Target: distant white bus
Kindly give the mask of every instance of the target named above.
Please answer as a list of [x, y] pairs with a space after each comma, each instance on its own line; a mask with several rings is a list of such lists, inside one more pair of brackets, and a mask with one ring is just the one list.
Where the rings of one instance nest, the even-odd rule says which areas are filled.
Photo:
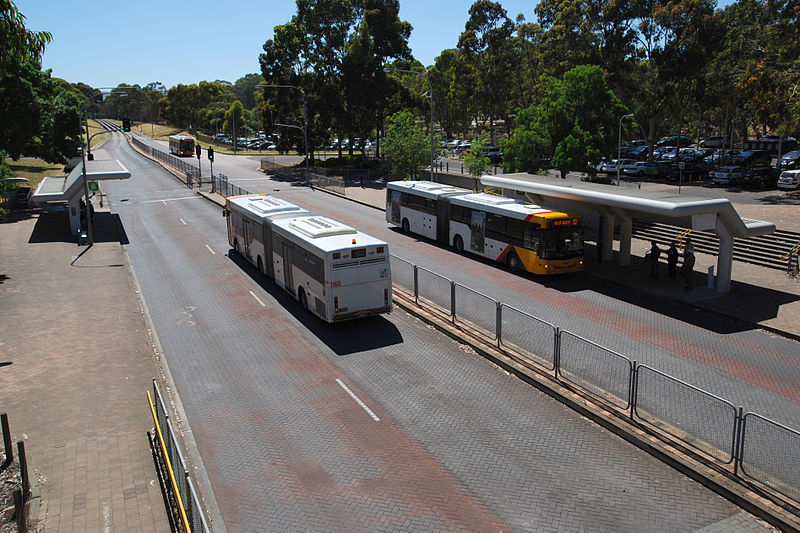
[[387, 243], [327, 217], [316, 215], [272, 195], [248, 195], [226, 198], [226, 210], [229, 245], [298, 300], [303, 307], [329, 323], [392, 312], [392, 292], [389, 249]]
[[552, 274], [582, 271], [584, 248], [584, 219], [580, 214], [556, 211], [502, 196], [486, 193], [478, 193], [438, 183], [408, 180], [387, 183], [386, 221], [401, 227], [405, 233], [415, 233], [454, 247], [459, 252], [464, 251], [505, 264], [512, 270], [522, 270], [535, 274]]

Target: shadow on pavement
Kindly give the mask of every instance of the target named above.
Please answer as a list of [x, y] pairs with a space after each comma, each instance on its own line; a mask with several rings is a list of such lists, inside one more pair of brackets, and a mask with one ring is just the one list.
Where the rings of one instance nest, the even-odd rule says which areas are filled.
[[402, 343], [403, 338], [396, 326], [384, 316], [371, 317], [332, 324], [325, 322], [309, 312], [303, 310], [297, 300], [280, 287], [270, 277], [261, 275], [251, 263], [230, 249], [227, 257], [257, 283], [288, 312], [339, 356], [348, 355]]
[[[71, 234], [68, 214], [66, 208], [58, 208], [45, 211], [41, 211], [28, 242], [32, 244], [55, 242], [77, 243], [77, 238]], [[96, 212], [94, 216], [93, 235], [94, 243], [117, 242], [124, 244], [130, 244], [123, 225], [117, 213], [103, 212]]]

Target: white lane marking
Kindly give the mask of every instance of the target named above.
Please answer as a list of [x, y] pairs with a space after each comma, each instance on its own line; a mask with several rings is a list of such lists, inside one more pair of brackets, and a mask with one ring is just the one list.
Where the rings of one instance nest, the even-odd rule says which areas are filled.
[[379, 422], [380, 420], [369, 407], [366, 406], [346, 385], [338, 378], [337, 377], [336, 381], [363, 409], [367, 412], [374, 421]]
[[180, 218], [179, 219], [182, 223], [183, 225], [187, 225], [186, 221], [184, 219]]
[[266, 307], [266, 306], [253, 291], [249, 291], [250, 293], [262, 307]]
[[216, 255], [216, 252], [207, 244], [205, 245], [208, 250], [213, 254]]
[[170, 198], [166, 199], [141, 201], [140, 203], [155, 203], [160, 202], [166, 204], [166, 202], [170, 202], [174, 201], [192, 199], [198, 199], [202, 198], [201, 196], [197, 195], [198, 196], [182, 197]]

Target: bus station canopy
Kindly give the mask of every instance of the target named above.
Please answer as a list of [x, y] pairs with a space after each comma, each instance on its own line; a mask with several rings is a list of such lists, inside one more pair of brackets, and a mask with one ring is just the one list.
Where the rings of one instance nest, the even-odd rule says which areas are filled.
[[117, 160], [94, 160], [80, 163], [74, 167], [70, 173], [65, 176], [44, 177], [30, 198], [34, 203], [67, 202], [71, 231], [72, 235], [78, 235], [80, 231], [80, 200], [84, 192], [83, 171], [85, 162], [86, 176], [87, 181], [93, 181], [115, 179], [128, 179], [132, 174]]
[[600, 254], [601, 260], [610, 260], [613, 254], [612, 244], [615, 224], [619, 223], [619, 264], [624, 265], [630, 264], [630, 244], [632, 232], [632, 222], [634, 218], [664, 223], [700, 231], [713, 231], [719, 239], [716, 288], [717, 292], [726, 293], [730, 290], [733, 244], [733, 237], [752, 237], [773, 233], [776, 228], [774, 223], [741, 218], [728, 198], [708, 199], [679, 194], [673, 191], [643, 191], [585, 182], [569, 182], [553, 177], [518, 173], [493, 176], [487, 175], [481, 178], [482, 185], [523, 192], [531, 202], [552, 208], [569, 209], [584, 213], [591, 212], [598, 214], [601, 221], [598, 238], [601, 244]]

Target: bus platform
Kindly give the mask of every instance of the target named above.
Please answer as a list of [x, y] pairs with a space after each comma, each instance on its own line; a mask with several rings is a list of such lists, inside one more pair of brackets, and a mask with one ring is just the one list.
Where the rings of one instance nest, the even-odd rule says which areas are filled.
[[27, 521], [28, 531], [140, 531], [167, 532], [171, 530], [147, 434], [154, 426], [145, 394], [157, 372], [145, 322], [128, 265], [116, 219], [106, 206], [95, 211], [94, 245], [77, 247], [70, 231], [67, 208], [13, 212], [0, 227], [0, 246], [3, 260], [0, 269], [0, 321], [5, 325], [0, 343], [0, 412], [7, 413], [13, 441], [24, 441], [33, 490]]
[[[737, 261], [733, 263], [731, 288], [728, 294], [721, 294], [708, 284], [709, 267], [716, 266], [716, 256], [696, 252], [692, 289], [686, 289], [685, 278], [670, 278], [665, 260], [660, 265], [659, 278], [649, 278], [649, 265], [643, 263], [644, 255], [651, 245], [646, 240], [634, 239], [631, 246], [632, 261], [629, 266], [620, 266], [615, 259], [598, 264], [596, 250], [592, 245], [587, 245], [583, 275], [635, 290], [644, 295], [707, 311], [800, 341], [800, 279], [791, 277], [785, 272]], [[773, 222], [779, 229], [800, 231], [800, 218], [796, 217], [797, 205], [739, 204], [734, 202], [734, 207], [742, 217]], [[347, 187], [344, 197], [383, 211], [387, 208], [385, 188]]]

